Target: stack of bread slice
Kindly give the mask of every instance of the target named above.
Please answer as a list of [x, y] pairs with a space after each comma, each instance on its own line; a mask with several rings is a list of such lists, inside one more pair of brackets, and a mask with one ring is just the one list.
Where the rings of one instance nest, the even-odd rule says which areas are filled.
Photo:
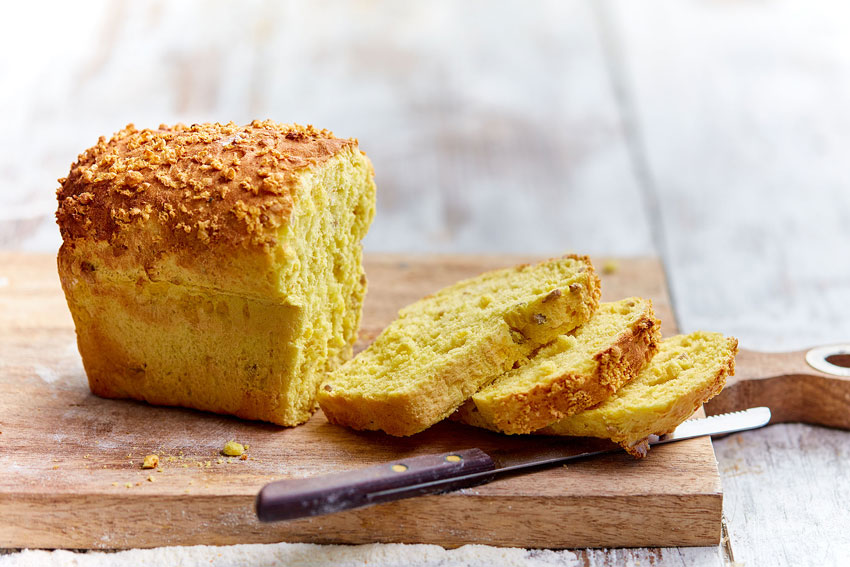
[[393, 435], [413, 435], [450, 416], [453, 420], [509, 434], [539, 433], [553, 435], [605, 437], [614, 441], [636, 456], [646, 455], [648, 435], [668, 433], [693, 414], [700, 405], [718, 393], [733, 370], [738, 341], [713, 333], [699, 332], [661, 340], [660, 324], [648, 299], [633, 297], [600, 304], [600, 282], [588, 257], [568, 256], [558, 259], [488, 273], [458, 283], [408, 306], [371, 346], [332, 373], [319, 389], [318, 400], [329, 421], [359, 429], [378, 429]]

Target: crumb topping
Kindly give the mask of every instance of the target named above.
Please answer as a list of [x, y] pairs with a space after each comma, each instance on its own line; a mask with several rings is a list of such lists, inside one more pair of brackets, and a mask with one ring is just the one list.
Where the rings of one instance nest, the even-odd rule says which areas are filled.
[[329, 131], [307, 126], [281, 124], [266, 119], [241, 126], [234, 123], [161, 126], [156, 129], [137, 130], [131, 123], [108, 140], [101, 136], [96, 145], [79, 155], [67, 178], [59, 178], [57, 221], [65, 241], [81, 238], [111, 241], [135, 225], [153, 220], [167, 228], [161, 236], [204, 246], [220, 240], [239, 245], [273, 245], [275, 231], [287, 222], [293, 207], [294, 185], [300, 172], [323, 162], [348, 146], [357, 144], [357, 139], [338, 139]]

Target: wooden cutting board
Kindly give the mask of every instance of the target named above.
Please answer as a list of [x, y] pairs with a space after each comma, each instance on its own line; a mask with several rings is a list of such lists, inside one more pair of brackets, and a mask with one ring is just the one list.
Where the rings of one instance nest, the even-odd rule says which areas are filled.
[[[139, 402], [101, 399], [90, 394], [76, 347], [72, 322], [63, 298], [53, 257], [0, 253], [0, 522], [0, 547], [128, 548], [174, 545], [276, 542], [353, 543], [380, 542], [432, 543], [449, 547], [472, 543], [533, 548], [713, 545], [720, 540], [722, 500], [720, 480], [711, 441], [703, 438], [655, 448], [640, 462], [623, 453], [542, 471], [448, 494], [422, 497], [334, 515], [274, 524], [259, 524], [252, 506], [257, 492], [268, 481], [339, 471], [407, 456], [477, 447], [485, 450], [531, 443], [582, 443], [576, 440], [500, 436], [455, 423], [443, 423], [405, 440], [331, 426], [319, 412], [308, 424], [290, 429], [189, 410], [153, 407]], [[403, 305], [459, 279], [524, 260], [516, 257], [440, 257], [371, 255], [365, 260], [369, 286], [359, 349], [373, 339]], [[662, 266], [656, 259], [619, 260], [611, 273], [602, 273], [604, 300], [637, 295], [652, 298], [666, 335], [676, 331]], [[224, 459], [218, 454], [226, 441], [234, 439], [249, 445], [248, 460]], [[155, 453], [163, 460], [162, 472], [140, 469], [143, 456]]]

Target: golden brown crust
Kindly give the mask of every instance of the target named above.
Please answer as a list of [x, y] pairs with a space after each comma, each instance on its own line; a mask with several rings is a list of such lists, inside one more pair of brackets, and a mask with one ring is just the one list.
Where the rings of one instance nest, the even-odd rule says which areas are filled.
[[615, 343], [592, 356], [597, 363], [595, 371], [590, 375], [563, 373], [555, 379], [538, 385], [528, 391], [511, 395], [497, 401], [488, 419], [480, 415], [473, 400], [469, 400], [451, 418], [455, 420], [511, 434], [530, 433], [543, 428], [559, 420], [602, 402], [637, 375], [658, 350], [660, 338], [660, 322], [650, 309], [627, 330], [620, 335]]
[[293, 187], [300, 171], [322, 163], [350, 145], [356, 147], [358, 141], [335, 138], [328, 130], [264, 121], [255, 121], [248, 125], [216, 124], [161, 126], [157, 129], [138, 130], [131, 124], [108, 140], [101, 136], [97, 144], [80, 155], [56, 193], [59, 204], [56, 217], [65, 242], [82, 238], [111, 242], [128, 227], [154, 219], [166, 229], [156, 236], [164, 244], [202, 246], [217, 243], [239, 246], [266, 246], [275, 244], [275, 230], [287, 223], [293, 207]]
[[725, 386], [727, 377], [735, 374], [735, 358], [738, 348], [738, 342], [736, 338], [730, 336], [727, 340], [731, 350], [731, 355], [724, 365], [719, 368], [711, 382], [703, 388], [692, 392], [678, 401], [668, 414], [660, 419], [655, 430], [638, 439], [627, 439], [613, 432], [611, 438], [635, 458], [644, 458], [649, 451], [648, 436], [652, 434], [664, 435], [672, 432], [682, 423], [688, 419], [705, 403], [720, 393]]
[[[345, 366], [338, 371], [344, 376], [332, 376], [319, 388], [318, 399], [329, 422], [361, 430], [381, 430], [396, 437], [413, 435], [446, 418], [466, 399], [483, 385], [511, 368], [515, 362], [529, 356], [533, 350], [591, 318], [598, 305], [600, 295], [599, 280], [588, 257], [569, 255], [562, 258], [575, 260], [584, 265], [577, 270], [581, 277], [569, 277], [574, 283], [569, 286], [563, 284], [543, 296], [540, 291], [529, 292], [529, 300], [517, 303], [499, 315], [507, 325], [496, 325], [486, 333], [481, 329], [476, 329], [480, 339], [463, 357], [439, 359], [432, 367], [440, 369], [431, 375], [432, 379], [417, 386], [417, 390], [385, 395], [380, 392], [347, 391], [335, 385], [335, 380], [344, 383]], [[507, 273], [503, 276], [507, 282], [513, 273], [536, 269], [557, 260], [548, 260], [535, 265], [523, 264], [510, 269], [493, 271]], [[467, 293], [462, 286], [487, 274], [459, 282], [439, 292]], [[401, 311], [417, 308], [415, 303]], [[423, 299], [434, 298], [436, 293]]]
[[[100, 397], [116, 399], [135, 399], [155, 405], [184, 407], [228, 415], [250, 420], [261, 420], [284, 426], [296, 426], [308, 420], [314, 411], [312, 407], [305, 409], [294, 405], [282, 406], [281, 398], [283, 394], [273, 384], [261, 390], [253, 386], [251, 372], [241, 367], [229, 365], [221, 356], [209, 367], [187, 368], [186, 361], [175, 361], [170, 369], [177, 378], [164, 377], [162, 370], [152, 370], [147, 363], [134, 357], [132, 352], [118, 340], [107, 322], [82, 324], [78, 321], [80, 309], [69, 302], [77, 331], [77, 342], [91, 392]], [[242, 326], [232, 336], [246, 336], [249, 330]], [[151, 314], [143, 311], [138, 314], [143, 318]], [[277, 365], [270, 373], [280, 372]], [[283, 337], [283, 341], [291, 341], [291, 337]], [[212, 335], [221, 338], [221, 333]]]

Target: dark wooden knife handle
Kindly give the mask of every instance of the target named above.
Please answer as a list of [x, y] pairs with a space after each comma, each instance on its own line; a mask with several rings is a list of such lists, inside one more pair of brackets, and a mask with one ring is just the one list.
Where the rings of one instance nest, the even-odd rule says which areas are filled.
[[[768, 406], [772, 414], [771, 423], [798, 422], [846, 429], [850, 429], [850, 376], [843, 376], [839, 374], [850, 374], [850, 345], [837, 345], [833, 347], [819, 347], [805, 351], [782, 353], [769, 353], [741, 350], [736, 358], [736, 375], [729, 378], [723, 392], [704, 405], [707, 416], [740, 410], [755, 406]], [[818, 370], [807, 361], [807, 354], [812, 363], [827, 371]]]
[[[461, 451], [408, 458], [359, 469], [302, 479], [290, 479], [273, 482], [262, 488], [256, 499], [256, 514], [261, 521], [267, 522], [321, 515], [409, 497], [429, 492], [440, 492], [460, 486], [443, 487], [433, 490], [403, 491], [404, 487], [437, 480], [442, 480], [495, 469], [495, 464], [489, 456], [478, 448]], [[380, 494], [385, 491], [394, 491], [389, 494]]]

